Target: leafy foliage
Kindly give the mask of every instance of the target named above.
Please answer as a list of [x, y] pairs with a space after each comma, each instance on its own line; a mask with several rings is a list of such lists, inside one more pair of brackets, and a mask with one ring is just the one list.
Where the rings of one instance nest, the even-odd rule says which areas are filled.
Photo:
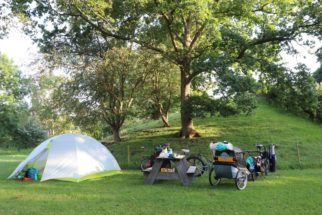
[[318, 101], [316, 113], [316, 118], [318, 122], [322, 123], [322, 86], [320, 85], [319, 85], [317, 93], [318, 95]]
[[197, 95], [194, 95], [189, 98], [189, 107], [191, 110], [193, 118], [194, 117], [202, 117], [213, 116], [215, 115], [218, 108], [216, 104], [215, 100], [214, 100], [206, 94], [202, 94], [201, 96]]
[[320, 63], [320, 67], [314, 72], [313, 76], [315, 79], [317, 83], [321, 84], [322, 82], [322, 47], [320, 47], [319, 51], [317, 53], [318, 58]]
[[130, 112], [136, 95], [141, 85], [143, 84], [149, 70], [149, 59], [142, 54], [140, 54], [127, 48], [114, 48], [105, 54], [103, 61], [96, 62], [96, 65], [78, 74], [73, 74], [71, 80], [63, 84], [56, 93], [56, 97], [60, 102], [60, 106], [70, 113], [74, 115], [73, 119], [81, 125], [85, 125], [94, 122], [94, 126], [99, 122], [108, 125], [114, 136], [114, 141], [119, 143], [120, 139], [119, 132], [127, 116]]
[[287, 110], [308, 115], [310, 119], [314, 120], [316, 116], [316, 112], [318, 105], [318, 101], [316, 87], [315, 82], [311, 74], [307, 72], [307, 68], [303, 65], [299, 65], [297, 68], [298, 72], [286, 71], [283, 73], [277, 73], [273, 80], [275, 82], [270, 84], [272, 84], [271, 88], [268, 93], [268, 98], [283, 108]]
[[23, 98], [28, 92], [27, 84], [28, 80], [22, 77], [21, 73], [18, 70], [14, 65], [13, 63], [7, 56], [0, 53], [0, 105], [12, 105], [15, 103], [21, 103]]
[[52, 72], [48, 71], [43, 71], [32, 78], [33, 82], [31, 89], [31, 106], [30, 111], [37, 117], [39, 122], [44, 126], [50, 136], [60, 134], [66, 132], [76, 131], [78, 130], [71, 121], [68, 113], [62, 112], [59, 111], [54, 100], [54, 90], [58, 88], [64, 82], [66, 78], [61, 76], [55, 76]]
[[15, 146], [18, 148], [29, 148], [33, 147], [37, 145], [44, 140], [47, 136], [47, 132], [42, 126], [37, 119], [33, 117], [29, 117], [29, 119], [27, 119], [27, 122], [17, 128], [14, 134], [13, 142], [11, 145]]
[[12, 61], [8, 59], [5, 55], [0, 54], [0, 124], [0, 145], [5, 146], [9, 146], [26, 147], [31, 145], [29, 144], [36, 144], [46, 136], [45, 132], [37, 122], [38, 121], [29, 117], [30, 113], [24, 98], [30, 91], [30, 81], [22, 76], [18, 69], [14, 66]]
[[[244, 72], [242, 67], [237, 66], [234, 68], [217, 67], [215, 73], [207, 75], [200, 76], [196, 79], [193, 82], [194, 89], [201, 92], [202, 96], [192, 96], [190, 99], [194, 116], [200, 116], [205, 117], [207, 114], [214, 115], [226, 116], [238, 114], [250, 114], [256, 107], [256, 92], [258, 88], [258, 85], [250, 73]], [[212, 97], [208, 96], [210, 93]]]
[[315, 71], [313, 75], [313, 76], [315, 79], [317, 83], [321, 84], [322, 82], [322, 67], [321, 67]]
[[206, 94], [202, 94], [200, 97], [195, 95], [190, 97], [190, 107], [192, 111], [194, 117], [220, 116], [224, 116], [225, 117], [233, 115], [241, 114], [245, 114], [247, 115], [251, 113], [256, 107], [256, 98], [254, 94], [247, 93], [237, 94], [234, 98], [220, 98], [216, 99], [212, 98]]
[[168, 119], [168, 114], [171, 109], [174, 110], [178, 103], [180, 85], [179, 84], [179, 68], [175, 65], [168, 62], [163, 59], [158, 55], [148, 54], [147, 57], [151, 59], [148, 74], [144, 84], [140, 90], [140, 92], [137, 96], [138, 101], [138, 105], [141, 109], [140, 114], [144, 116], [148, 116], [154, 119], [158, 119], [161, 118], [165, 126], [170, 126]]

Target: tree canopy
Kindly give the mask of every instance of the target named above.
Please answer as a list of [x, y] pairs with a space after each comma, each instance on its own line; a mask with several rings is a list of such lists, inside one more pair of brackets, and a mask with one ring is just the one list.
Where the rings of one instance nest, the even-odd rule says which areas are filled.
[[74, 115], [79, 119], [85, 120], [85, 123], [99, 121], [108, 124], [114, 136], [114, 142], [120, 142], [120, 130], [127, 116], [130, 112], [137, 94], [139, 92], [139, 88], [144, 82], [150, 70], [149, 63], [150, 59], [145, 56], [145, 55], [127, 48], [114, 48], [105, 54], [103, 60], [96, 62], [96, 65], [84, 71], [74, 74], [70, 81], [64, 83], [56, 93], [56, 97], [60, 102], [62, 107], [69, 112]]

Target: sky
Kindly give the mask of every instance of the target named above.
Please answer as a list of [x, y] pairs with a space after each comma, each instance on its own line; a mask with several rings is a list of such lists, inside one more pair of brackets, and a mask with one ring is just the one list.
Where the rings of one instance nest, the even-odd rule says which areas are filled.
[[31, 69], [30, 65], [33, 59], [35, 59], [36, 55], [38, 54], [38, 50], [37, 46], [33, 44], [32, 40], [27, 36], [17, 29], [12, 29], [9, 33], [6, 38], [0, 39], [0, 52], [6, 54], [9, 58], [13, 60], [15, 64], [16, 65], [26, 74], [30, 74], [34, 73]]
[[309, 68], [311, 72], [315, 72], [320, 66], [320, 64], [317, 57], [315, 53], [319, 47], [322, 47], [322, 41], [319, 41], [315, 39], [316, 44], [314, 48], [310, 48], [307, 46], [299, 45], [299, 44], [295, 42], [291, 42], [291, 43], [295, 49], [300, 53], [296, 55], [290, 55], [285, 52], [284, 51], [281, 55], [283, 59], [283, 62], [289, 67], [293, 68], [299, 63], [303, 63]]
[[[12, 29], [7, 37], [1, 40], [0, 41], [0, 52], [4, 53], [11, 58], [24, 74], [31, 75], [35, 73], [31, 66], [32, 61], [38, 54], [38, 50], [37, 46], [33, 44], [31, 39], [27, 36], [22, 33], [19, 29]], [[294, 42], [292, 44], [299, 52], [299, 54], [295, 56], [292, 56], [285, 53], [282, 53], [283, 60], [287, 66], [291, 68], [295, 67], [297, 63], [305, 63], [312, 73], [321, 65], [317, 62], [317, 58], [314, 54], [317, 48], [311, 49], [307, 47], [301, 46]], [[322, 47], [322, 42], [319, 41], [317, 47]]]

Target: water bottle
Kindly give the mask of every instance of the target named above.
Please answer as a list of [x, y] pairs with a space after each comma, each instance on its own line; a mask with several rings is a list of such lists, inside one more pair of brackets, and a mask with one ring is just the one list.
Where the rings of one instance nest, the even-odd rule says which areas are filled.
[[168, 151], [168, 157], [172, 158], [173, 156], [173, 152], [171, 148], [169, 148]]

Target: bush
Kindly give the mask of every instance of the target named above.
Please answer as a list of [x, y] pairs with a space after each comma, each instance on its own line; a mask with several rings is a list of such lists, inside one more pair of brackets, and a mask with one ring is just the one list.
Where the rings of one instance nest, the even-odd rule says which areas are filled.
[[19, 126], [16, 130], [13, 138], [12, 145], [16, 146], [18, 149], [23, 148], [34, 147], [45, 139], [47, 138], [47, 133], [40, 125], [36, 120], [28, 120], [28, 121], [25, 125], [21, 126]]
[[205, 117], [211, 115], [212, 117], [216, 113], [218, 109], [216, 101], [211, 98], [206, 94], [204, 94], [200, 96], [191, 96], [189, 99], [189, 107], [192, 113], [192, 117]]
[[215, 116], [215, 115], [227, 117], [227, 116], [239, 114], [244, 114], [249, 115], [256, 107], [256, 98], [254, 94], [247, 92], [238, 93], [234, 96], [228, 98], [224, 97], [216, 99], [212, 98], [206, 94], [199, 96], [191, 96], [189, 100], [189, 107], [192, 112], [192, 117], [198, 117]]

